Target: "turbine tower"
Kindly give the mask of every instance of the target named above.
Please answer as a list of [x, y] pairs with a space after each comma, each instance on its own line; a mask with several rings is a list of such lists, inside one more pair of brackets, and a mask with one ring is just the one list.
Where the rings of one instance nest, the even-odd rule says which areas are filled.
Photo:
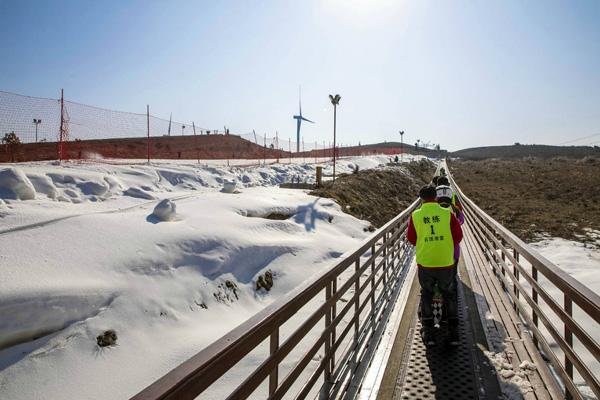
[[300, 152], [300, 131], [301, 123], [302, 121], [306, 121], [311, 123], [315, 123], [314, 122], [310, 120], [305, 118], [302, 116], [301, 107], [301, 88], [299, 88], [299, 115], [294, 115], [292, 119], [296, 119], [297, 123], [297, 152]]

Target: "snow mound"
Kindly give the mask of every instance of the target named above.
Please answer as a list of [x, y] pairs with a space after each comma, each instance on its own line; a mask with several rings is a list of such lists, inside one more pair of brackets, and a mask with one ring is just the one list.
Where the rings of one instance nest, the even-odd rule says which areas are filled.
[[108, 183], [103, 181], [99, 182], [89, 181], [77, 182], [77, 186], [81, 191], [84, 195], [88, 195], [101, 196], [107, 193], [109, 189]]
[[232, 193], [235, 191], [236, 187], [236, 181], [224, 181], [223, 184], [222, 192], [225, 193]]
[[0, 169], [0, 198], [6, 199], [27, 200], [35, 199], [35, 188], [31, 182], [21, 170], [14, 168]]
[[124, 191], [123, 194], [131, 197], [143, 199], [152, 200], [156, 199], [156, 198], [153, 194], [148, 193], [140, 188], [136, 187], [130, 187], [130, 188]]
[[176, 217], [176, 204], [169, 199], [164, 199], [157, 204], [153, 211], [152, 216], [161, 221], [173, 221]]
[[62, 329], [75, 322], [84, 320], [99, 313], [104, 308], [109, 305], [114, 298], [114, 294], [101, 288], [94, 288], [93, 290], [85, 289], [80, 289], [78, 293], [62, 293], [58, 291], [49, 291], [43, 290], [36, 292], [35, 296], [27, 295], [5, 300], [0, 306], [0, 315], [10, 316], [10, 318], [1, 318], [0, 323], [0, 348], [5, 348], [12, 344], [34, 339]]
[[58, 195], [56, 188], [52, 181], [48, 176], [39, 174], [28, 174], [27, 176], [33, 185], [36, 192], [41, 193], [47, 195], [48, 198], [53, 199], [57, 199]]

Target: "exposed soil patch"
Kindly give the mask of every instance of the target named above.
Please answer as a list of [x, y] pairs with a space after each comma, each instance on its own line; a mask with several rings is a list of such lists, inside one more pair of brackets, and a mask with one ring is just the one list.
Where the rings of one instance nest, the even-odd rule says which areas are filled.
[[274, 279], [273, 273], [270, 269], [263, 274], [259, 275], [256, 282], [256, 289], [257, 291], [263, 288], [267, 291], [271, 291], [270, 290], [273, 286], [273, 277]]
[[248, 214], [245, 216], [252, 218], [262, 218], [272, 220], [286, 220], [292, 217], [295, 214], [288, 214], [277, 212], [272, 212], [262, 215]]
[[545, 160], [536, 159], [510, 160], [456, 161], [449, 162], [450, 170], [463, 192], [494, 218], [524, 240], [533, 241], [543, 234], [579, 241], [592, 241], [586, 234], [586, 228], [600, 230], [600, 158], [585, 157], [581, 159], [556, 158]]
[[116, 345], [117, 339], [117, 335], [115, 331], [111, 329], [104, 332], [96, 338], [98, 346], [101, 347], [106, 347]]
[[376, 227], [382, 226], [406, 208], [416, 199], [420, 187], [428, 183], [435, 172], [435, 166], [431, 161], [422, 160], [405, 164], [401, 167], [392, 167], [381, 170], [365, 170], [354, 174], [340, 175], [334, 184], [328, 181], [324, 187], [314, 190], [310, 194], [316, 196], [331, 198], [341, 205], [344, 211], [358, 218], [369, 221]]

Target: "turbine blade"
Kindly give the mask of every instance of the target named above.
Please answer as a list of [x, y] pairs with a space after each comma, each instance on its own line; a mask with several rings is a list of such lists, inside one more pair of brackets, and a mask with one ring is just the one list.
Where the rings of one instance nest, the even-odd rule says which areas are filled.
[[314, 121], [312, 121], [306, 118], [302, 117], [301, 118], [302, 120], [312, 123], [314, 123]]
[[301, 107], [301, 86], [299, 86], [299, 115], [302, 116]]

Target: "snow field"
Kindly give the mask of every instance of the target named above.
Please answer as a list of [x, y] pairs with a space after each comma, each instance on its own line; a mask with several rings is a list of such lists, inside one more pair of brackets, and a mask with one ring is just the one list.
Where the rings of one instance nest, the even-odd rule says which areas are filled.
[[[0, 205], [0, 350], [0, 386], [1, 399], [128, 398], [270, 303], [295, 289], [300, 283], [329, 266], [346, 251], [352, 250], [370, 234], [364, 230], [370, 224], [343, 213], [333, 201], [309, 196], [303, 191], [279, 189], [273, 186], [299, 175], [304, 180], [313, 178], [315, 166], [290, 164], [250, 168], [201, 166], [185, 163], [134, 165], [24, 163], [1, 168], [11, 178], [1, 188], [4, 201]], [[389, 162], [387, 155], [347, 161], [338, 164], [337, 171], [351, 171], [357, 163], [363, 170]], [[118, 334], [117, 346], [98, 348], [94, 339], [106, 329], [114, 329]], [[256, 278], [268, 270], [274, 273], [274, 287], [268, 292], [255, 289]], [[23, 201], [4, 194], [28, 186], [28, 181], [35, 190], [34, 199]], [[262, 350], [258, 348], [232, 375], [234, 379], [245, 368], [255, 367]], [[236, 182], [239, 192], [231, 194], [219, 192], [225, 181]], [[265, 219], [272, 212], [290, 217], [282, 220]], [[282, 328], [282, 336], [294, 328], [293, 320]], [[298, 316], [307, 315], [313, 308], [308, 304]], [[292, 366], [293, 357], [281, 371]], [[213, 393], [215, 399], [223, 393]]]

